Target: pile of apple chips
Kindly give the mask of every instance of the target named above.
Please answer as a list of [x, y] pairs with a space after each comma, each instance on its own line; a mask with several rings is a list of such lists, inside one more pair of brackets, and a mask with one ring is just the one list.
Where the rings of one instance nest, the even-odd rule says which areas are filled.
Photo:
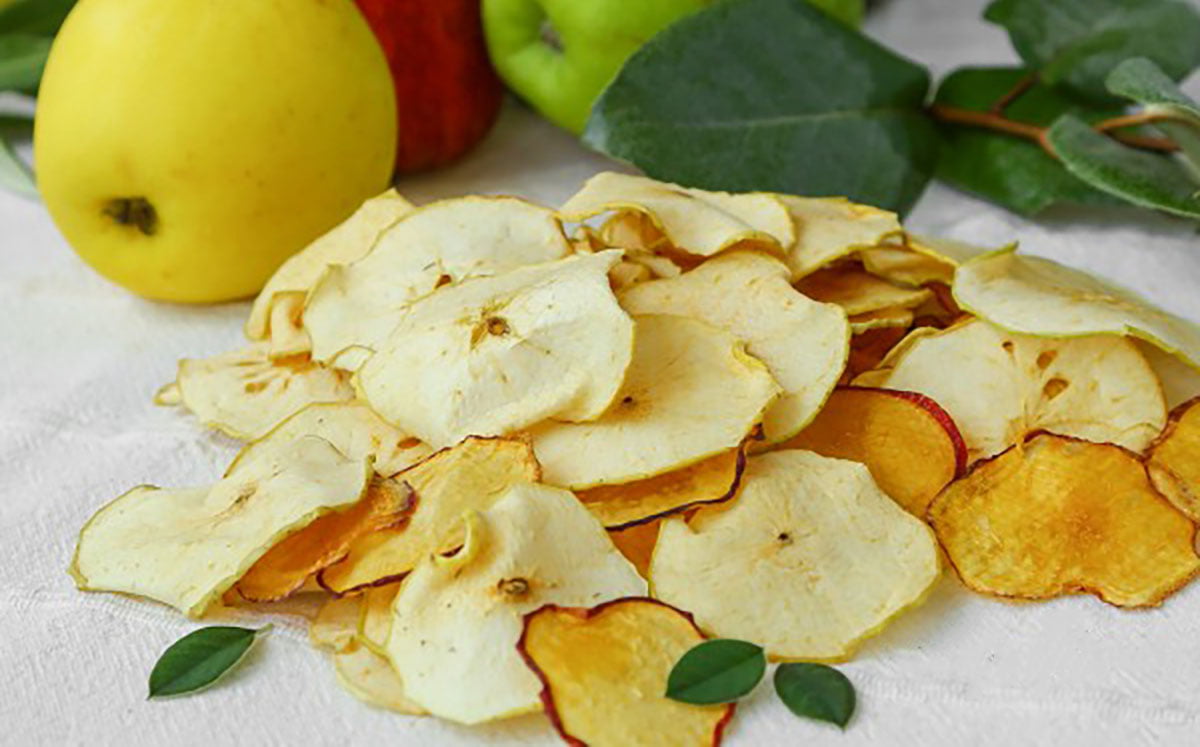
[[1156, 606], [1200, 569], [1193, 543], [1200, 507], [1200, 385], [1200, 328], [1081, 272], [1005, 248], [993, 251], [906, 234], [891, 213], [837, 199], [707, 192], [609, 172], [597, 176], [556, 212], [509, 197], [466, 197], [415, 208], [394, 193], [383, 194], [283, 266], [252, 306], [245, 348], [205, 360], [185, 360], [156, 401], [184, 407], [206, 425], [248, 442], [219, 482], [199, 488], [138, 487], [99, 510], [83, 529], [71, 570], [81, 589], [139, 594], [199, 618], [218, 607], [318, 592], [328, 598], [311, 627], [313, 642], [330, 651], [339, 682], [374, 705], [473, 725], [544, 709], [564, 738], [590, 744], [715, 743], [734, 706], [698, 707], [665, 699], [666, 676], [679, 656], [708, 635], [762, 644], [773, 660], [841, 661], [903, 611], [920, 603], [941, 573], [942, 552], [967, 588], [986, 594], [1037, 600], [1084, 591], [1120, 607]]

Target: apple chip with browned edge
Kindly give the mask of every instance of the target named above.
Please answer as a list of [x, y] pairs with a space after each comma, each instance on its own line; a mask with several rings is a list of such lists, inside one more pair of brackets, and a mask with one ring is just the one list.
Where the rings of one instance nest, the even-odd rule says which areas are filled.
[[542, 682], [542, 699], [546, 713], [565, 741], [571, 744], [598, 747], [662, 747], [718, 745], [736, 707], [733, 703], [705, 706], [687, 704], [665, 697], [666, 685], [673, 666], [689, 650], [706, 639], [687, 613], [650, 598], [630, 598], [606, 602], [590, 609], [546, 606], [527, 616], [518, 646], [528, 665]]
[[923, 395], [899, 391], [850, 387], [837, 390], [814, 422], [798, 435], [780, 446], [784, 449], [805, 449], [826, 456], [847, 459], [865, 464], [882, 490], [913, 515], [923, 519], [929, 504], [940, 491], [967, 468], [967, 450], [962, 437], [950, 416], [934, 401]]
[[651, 562], [650, 578], [653, 597], [692, 612], [701, 628], [710, 635], [758, 642], [774, 660], [838, 661], [848, 658], [860, 641], [875, 634], [900, 613], [921, 602], [941, 572], [936, 541], [928, 526], [902, 509], [877, 487], [865, 465], [793, 449], [750, 458], [738, 498], [725, 506], [700, 510], [689, 522], [677, 517], [664, 521]]
[[1118, 607], [1156, 606], [1189, 581], [1200, 568], [1194, 545], [1196, 526], [1155, 490], [1139, 457], [1115, 445], [1091, 443], [1049, 434], [1040, 434], [992, 459], [978, 463], [968, 476], [952, 484], [931, 503], [928, 517], [959, 576], [968, 587], [983, 594], [1026, 599], [1043, 599], [1079, 592], [1091, 593]]
[[487, 509], [514, 484], [536, 482], [541, 478], [539, 468], [528, 441], [500, 438], [469, 438], [456, 446], [443, 450], [393, 478], [409, 487], [415, 495], [416, 505], [408, 521], [401, 525], [364, 535], [352, 544], [345, 559], [325, 569], [318, 577], [322, 586], [335, 593], [344, 593], [369, 586], [393, 581], [405, 575], [427, 556], [440, 550], [453, 550], [461, 540], [461, 534], [455, 531], [464, 511]]
[[540, 683], [525, 665], [516, 647], [526, 614], [547, 604], [590, 606], [615, 598], [645, 594], [645, 582], [612, 544], [603, 528], [569, 492], [541, 485], [518, 485], [485, 512], [467, 514], [465, 543], [455, 555], [432, 554], [405, 580], [395, 600], [387, 653], [400, 675], [409, 698], [436, 716], [461, 723], [475, 724], [535, 711], [539, 708]]
[[247, 460], [211, 488], [177, 489], [138, 487], [100, 509], [82, 529], [70, 571], [81, 590], [123, 592], [163, 602], [194, 618], [202, 615], [270, 549], [325, 514], [357, 504], [369, 485], [370, 460], [348, 460], [327, 442], [313, 436], [294, 441], [279, 442], [274, 449], [260, 450], [254, 459]]
[[1195, 399], [1180, 406], [1172, 413], [1168, 426], [1150, 451], [1147, 461], [1147, 469], [1155, 487], [1178, 508], [1194, 520], [1200, 521], [1200, 399]]

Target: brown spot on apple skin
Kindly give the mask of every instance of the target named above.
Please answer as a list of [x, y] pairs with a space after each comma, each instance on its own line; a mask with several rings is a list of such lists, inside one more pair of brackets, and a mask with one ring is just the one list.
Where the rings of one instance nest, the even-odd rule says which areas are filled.
[[152, 236], [157, 233], [159, 226], [157, 210], [146, 197], [133, 197], [113, 198], [104, 203], [101, 213], [119, 226], [127, 226], [137, 229], [143, 236]]

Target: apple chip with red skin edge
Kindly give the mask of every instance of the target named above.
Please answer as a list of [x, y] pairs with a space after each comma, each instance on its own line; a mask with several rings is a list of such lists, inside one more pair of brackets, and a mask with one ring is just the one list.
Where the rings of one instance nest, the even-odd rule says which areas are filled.
[[993, 458], [977, 463], [967, 476], [950, 485], [931, 504], [928, 517], [952, 565], [968, 588], [989, 595], [1035, 600], [1088, 592], [1117, 607], [1156, 606], [1191, 580], [1200, 568], [1194, 545], [1196, 526], [1154, 489], [1139, 456], [1112, 444], [1099, 444], [1041, 433]]
[[1151, 449], [1146, 462], [1147, 470], [1156, 488], [1180, 510], [1196, 521], [1200, 522], [1200, 397], [1183, 404], [1173, 411], [1167, 427]]
[[572, 608], [549, 605], [527, 615], [518, 649], [543, 686], [541, 697], [546, 714], [563, 739], [570, 744], [597, 747], [675, 747], [679, 745], [720, 745], [724, 730], [736, 710], [736, 703], [700, 706], [674, 701], [664, 695], [670, 671], [683, 655], [706, 638], [687, 613], [650, 598], [624, 598], [587, 608]]
[[866, 465], [880, 489], [913, 515], [923, 519], [929, 504], [944, 487], [965, 471], [967, 464], [967, 448], [951, 417], [933, 400], [920, 394], [890, 390], [849, 387], [836, 390], [818, 417], [803, 432], [778, 447], [782, 449], [804, 449], [826, 456], [856, 461]]
[[787, 252], [786, 260], [795, 281], [849, 256], [862, 249], [876, 246], [902, 237], [902, 230], [897, 214], [869, 206], [853, 203], [843, 198], [808, 198], [789, 195], [778, 195], [796, 223], [796, 239]]

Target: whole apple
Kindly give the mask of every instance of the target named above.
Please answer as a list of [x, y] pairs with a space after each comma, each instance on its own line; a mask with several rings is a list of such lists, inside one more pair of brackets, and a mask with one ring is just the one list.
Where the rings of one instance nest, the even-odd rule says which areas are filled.
[[710, 4], [714, 0], [483, 0], [483, 18], [487, 44], [497, 70], [508, 86], [551, 121], [577, 134], [582, 132], [594, 101], [632, 53], [667, 25]]
[[479, 0], [355, 0], [387, 56], [396, 93], [398, 127], [397, 172], [404, 173], [439, 167], [459, 158], [483, 138], [493, 125], [503, 99], [504, 88], [489, 60], [482, 27]]

